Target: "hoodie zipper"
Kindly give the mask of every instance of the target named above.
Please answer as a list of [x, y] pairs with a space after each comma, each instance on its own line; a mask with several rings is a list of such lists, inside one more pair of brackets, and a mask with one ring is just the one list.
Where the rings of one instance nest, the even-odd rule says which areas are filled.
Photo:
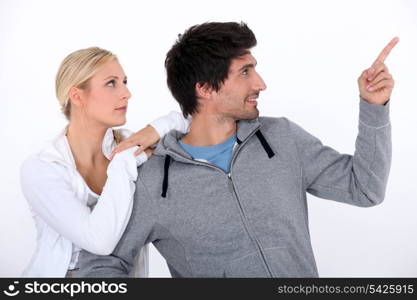
[[[242, 148], [247, 142], [256, 132], [259, 128], [259, 125], [239, 146], [233, 156], [232, 159], [230, 166], [230, 171], [228, 175], [229, 181], [231, 185], [240, 209], [245, 221], [247, 222], [247, 218], [238, 195], [237, 190], [234, 184], [232, 176], [232, 167], [237, 157], [237, 156]], [[247, 230], [250, 237], [254, 240], [257, 247], [260, 253], [265, 266], [271, 278], [272, 277], [273, 277], [270, 269], [267, 262], [259, 240], [257, 238], [255, 233], [251, 234], [249, 230], [249, 225], [244, 224], [246, 228], [247, 226]]]
[[259, 125], [237, 148], [233, 154], [232, 159], [230, 165], [230, 172], [228, 173], [224, 172], [224, 170], [214, 165], [207, 163], [185, 158], [173, 152], [168, 150], [168, 154], [181, 159], [181, 160], [185, 160], [190, 163], [197, 165], [206, 166], [217, 170], [223, 174], [227, 176], [229, 184], [232, 188], [233, 193], [236, 200], [238, 204], [242, 217], [244, 226], [249, 236], [255, 243], [261, 255], [262, 260], [268, 272], [270, 277], [273, 277], [270, 269], [267, 262], [261, 246], [259, 241], [254, 233], [250, 230], [245, 212], [239, 199], [237, 191], [232, 178], [232, 167], [237, 156], [240, 150], [255, 133], [259, 129]]

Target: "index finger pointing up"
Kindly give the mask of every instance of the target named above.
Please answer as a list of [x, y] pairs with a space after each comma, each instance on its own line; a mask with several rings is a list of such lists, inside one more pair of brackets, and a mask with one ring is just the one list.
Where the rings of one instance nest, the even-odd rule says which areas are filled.
[[383, 63], [384, 62], [386, 58], [394, 47], [399, 41], [399, 39], [400, 38], [396, 37], [392, 39], [388, 44], [381, 52], [375, 61], [374, 60], [373, 66], [379, 63]]

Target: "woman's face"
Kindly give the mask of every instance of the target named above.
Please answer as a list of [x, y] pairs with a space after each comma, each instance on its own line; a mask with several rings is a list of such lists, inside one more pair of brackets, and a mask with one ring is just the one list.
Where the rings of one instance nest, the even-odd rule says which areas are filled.
[[126, 85], [127, 83], [127, 78], [121, 66], [117, 60], [113, 59], [107, 63], [90, 79], [88, 87], [82, 92], [83, 104], [83, 108], [84, 112], [88, 118], [97, 122], [106, 127], [111, 127], [123, 125], [126, 121], [126, 116], [128, 101], [131, 95]]

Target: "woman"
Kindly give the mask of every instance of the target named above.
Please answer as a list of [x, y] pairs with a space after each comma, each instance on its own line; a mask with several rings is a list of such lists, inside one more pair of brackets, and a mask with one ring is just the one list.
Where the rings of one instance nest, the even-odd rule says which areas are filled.
[[[94, 47], [73, 52], [63, 60], [56, 77], [56, 93], [63, 112], [69, 122], [65, 129], [41, 151], [30, 157], [23, 164], [21, 170], [21, 184], [24, 195], [30, 206], [38, 232], [37, 239], [37, 249], [23, 275], [31, 277], [58, 277], [71, 276], [71, 270], [76, 269], [79, 252], [83, 249], [99, 255], [107, 255], [111, 253], [122, 235], [130, 217], [137, 173], [137, 166], [146, 161], [153, 151], [147, 147], [158, 141], [160, 137], [173, 128], [185, 132], [188, 127], [188, 121], [183, 119], [179, 113], [172, 113], [156, 120], [129, 139], [122, 145], [141, 145], [141, 150], [136, 146], [123, 151], [115, 149], [116, 145], [130, 134], [127, 130], [115, 130], [111, 128], [125, 124], [128, 101], [131, 95], [127, 87], [126, 76], [115, 55], [106, 50]], [[146, 277], [148, 272], [147, 248], [143, 248], [139, 257], [135, 275]]]

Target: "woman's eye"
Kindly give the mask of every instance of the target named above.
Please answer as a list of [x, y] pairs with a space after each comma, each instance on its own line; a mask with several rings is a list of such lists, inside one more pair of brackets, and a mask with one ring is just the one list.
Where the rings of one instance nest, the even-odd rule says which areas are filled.
[[106, 85], [106, 86], [113, 87], [115, 86], [115, 80], [113, 80], [109, 81]]
[[127, 84], [127, 80], [126, 78], [123, 82], [126, 86]]

